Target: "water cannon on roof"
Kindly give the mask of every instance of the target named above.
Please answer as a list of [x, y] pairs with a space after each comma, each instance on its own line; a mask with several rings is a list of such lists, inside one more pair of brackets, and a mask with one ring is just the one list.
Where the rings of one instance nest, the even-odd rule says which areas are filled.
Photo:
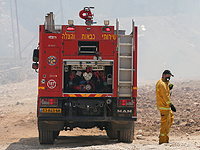
[[92, 14], [91, 9], [94, 9], [94, 7], [84, 7], [84, 9], [79, 12], [80, 19], [81, 18], [85, 20], [86, 20], [85, 23], [87, 25], [91, 25], [96, 23], [97, 22], [93, 22], [93, 18], [94, 14]]

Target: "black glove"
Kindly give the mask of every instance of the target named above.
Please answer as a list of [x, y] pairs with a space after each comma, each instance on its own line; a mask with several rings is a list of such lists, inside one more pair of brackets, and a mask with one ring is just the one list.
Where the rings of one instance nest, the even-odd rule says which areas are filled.
[[171, 90], [173, 88], [173, 84], [171, 82], [169, 85], [169, 89]]
[[174, 112], [176, 112], [176, 109], [172, 103], [171, 108], [171, 110]]

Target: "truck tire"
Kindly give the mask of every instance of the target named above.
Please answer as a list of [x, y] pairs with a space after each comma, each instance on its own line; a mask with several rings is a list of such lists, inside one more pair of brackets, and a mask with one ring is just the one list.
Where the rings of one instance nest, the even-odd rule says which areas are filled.
[[39, 140], [40, 144], [53, 144], [54, 142], [54, 131], [48, 130], [39, 130]]
[[107, 135], [109, 138], [110, 139], [114, 139], [112, 140], [117, 139], [118, 139], [117, 131], [107, 131], [106, 129]]
[[133, 137], [134, 131], [132, 130], [127, 130], [129, 131], [125, 130], [123, 131], [122, 129], [119, 133], [118, 137], [118, 141], [123, 142], [131, 143], [133, 141]]
[[60, 132], [60, 131], [53, 131], [54, 140], [55, 138], [56, 140], [58, 136]]

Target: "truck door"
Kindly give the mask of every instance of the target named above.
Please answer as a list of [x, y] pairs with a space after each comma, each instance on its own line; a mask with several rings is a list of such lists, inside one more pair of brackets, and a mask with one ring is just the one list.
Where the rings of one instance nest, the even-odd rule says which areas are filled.
[[47, 91], [52, 92], [58, 92], [60, 89], [60, 81], [59, 77], [60, 73], [60, 48], [54, 48], [56, 47], [51, 48], [47, 47], [46, 49], [45, 47], [43, 58], [44, 73], [46, 76], [46, 87]]

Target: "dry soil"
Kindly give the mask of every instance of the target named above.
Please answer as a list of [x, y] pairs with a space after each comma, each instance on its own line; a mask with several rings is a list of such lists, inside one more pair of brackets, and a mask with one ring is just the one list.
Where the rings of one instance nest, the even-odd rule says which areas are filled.
[[109, 140], [105, 131], [102, 131], [96, 128], [90, 129], [84, 129], [76, 128], [72, 131], [62, 131], [53, 145], [40, 145], [38, 139], [36, 110], [37, 90], [37, 79], [31, 79], [19, 83], [15, 83], [0, 85], [0, 149], [12, 150], [31, 149], [105, 149], [128, 149], [132, 150], [149, 149], [182, 149], [180, 150], [200, 149], [200, 102], [199, 98], [200, 94], [200, 81], [197, 80], [193, 81], [193, 80], [185, 82], [175, 82], [173, 91], [172, 100], [177, 109], [177, 113], [175, 113], [175, 119], [170, 134], [170, 143], [158, 145], [158, 139], [160, 124], [160, 118], [159, 113], [156, 107], [155, 96], [155, 84], [139, 86], [138, 91], [138, 120], [135, 124], [135, 136], [132, 143], [123, 143], [116, 140]]

